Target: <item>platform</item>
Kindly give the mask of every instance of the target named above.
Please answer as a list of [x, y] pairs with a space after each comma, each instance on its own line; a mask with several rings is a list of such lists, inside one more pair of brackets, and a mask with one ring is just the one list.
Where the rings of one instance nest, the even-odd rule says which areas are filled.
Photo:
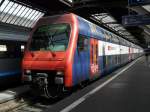
[[94, 112], [135, 112], [150, 111], [150, 105], [149, 107], [150, 101], [150, 69], [145, 62], [144, 58], [142, 58], [142, 59], [114, 80], [99, 91], [78, 106], [74, 109], [73, 108], [72, 112], [82, 112], [87, 111], [85, 112], [90, 112], [94, 110]]
[[15, 88], [13, 88], [3, 91], [0, 92], [0, 104], [1, 104], [8, 101], [12, 100], [25, 93], [29, 91], [30, 89], [28, 85], [23, 85]]
[[148, 66], [147, 62], [146, 64], [145, 57], [141, 57], [124, 67], [119, 70], [116, 71], [111, 75], [99, 80], [93, 84], [92, 84], [80, 91], [75, 93], [68, 98], [65, 99], [57, 104], [56, 104], [48, 109], [47, 112], [49, 111], [58, 112], [58, 111], [63, 112], [141, 112], [145, 111], [149, 112], [150, 110], [150, 66]]

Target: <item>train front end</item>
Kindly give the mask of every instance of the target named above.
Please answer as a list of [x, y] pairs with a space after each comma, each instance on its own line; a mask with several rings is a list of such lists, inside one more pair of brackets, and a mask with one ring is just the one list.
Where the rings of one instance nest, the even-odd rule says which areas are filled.
[[49, 17], [41, 19], [37, 24], [33, 30], [30, 37], [24, 57], [22, 65], [23, 69], [23, 73], [22, 78], [24, 82], [28, 82], [34, 90], [38, 90], [38, 94], [43, 94], [48, 97], [55, 97], [65, 89], [63, 88], [68, 88], [73, 86], [72, 81], [72, 64], [75, 46], [76, 34], [77, 34], [76, 21], [75, 15], [71, 14], [67, 14], [62, 16]]

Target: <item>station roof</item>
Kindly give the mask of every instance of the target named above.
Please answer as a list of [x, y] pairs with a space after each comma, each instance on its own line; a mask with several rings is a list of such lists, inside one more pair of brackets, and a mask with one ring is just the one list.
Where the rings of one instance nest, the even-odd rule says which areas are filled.
[[[146, 43], [150, 41], [150, 37], [149, 39], [150, 33], [150, 25], [126, 27], [122, 25], [122, 16], [124, 16], [130, 14], [149, 14], [150, 12], [150, 5], [141, 6], [131, 7], [128, 6], [128, 0], [52, 0], [54, 1], [48, 0], [0, 0], [0, 12], [2, 16], [0, 19], [1, 22], [4, 22], [21, 26], [26, 27], [32, 28], [38, 19], [43, 16], [53, 15], [55, 14], [67, 12], [72, 12], [93, 22], [105, 28], [106, 28], [128, 40], [143, 47], [146, 47]], [[26, 9], [26, 11], [21, 10], [18, 9], [24, 6], [24, 10]], [[6, 11], [6, 7], [4, 11], [4, 7], [8, 6], [7, 10]], [[11, 22], [13, 21], [18, 21], [16, 22]]]
[[32, 28], [38, 19], [44, 15], [44, 12], [39, 10], [36, 8], [31, 7], [27, 5], [17, 2], [16, 2], [9, 0], [0, 0], [0, 22], [11, 24], [12, 24], [25, 27]]

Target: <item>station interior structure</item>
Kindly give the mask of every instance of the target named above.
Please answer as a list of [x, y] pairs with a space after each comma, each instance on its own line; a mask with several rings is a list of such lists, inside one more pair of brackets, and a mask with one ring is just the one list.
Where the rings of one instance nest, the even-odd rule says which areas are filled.
[[[81, 89], [74, 92], [70, 95], [64, 97], [64, 98], [56, 100], [53, 99], [49, 100], [40, 98], [30, 102], [26, 108], [19, 107], [19, 105], [22, 105], [19, 98], [13, 97], [21, 93], [26, 91], [25, 88], [28, 90], [29, 89], [26, 85], [22, 84], [21, 78], [22, 70], [22, 61], [27, 42], [29, 38], [30, 33], [39, 19], [43, 17], [51, 16], [66, 13], [73, 13], [117, 35], [134, 44], [139, 46], [144, 49], [150, 48], [150, 3], [130, 5], [128, 0], [0, 0], [0, 112], [7, 111], [11, 111], [11, 107], [17, 109], [12, 112], [39, 112], [43, 111], [50, 112], [85, 112], [83, 111], [92, 112], [90, 111], [99, 112], [133, 112], [150, 111], [149, 105], [150, 103], [150, 66], [146, 64], [144, 55], [130, 63], [111, 73], [112, 74], [94, 81], [87, 86]], [[126, 16], [134, 16], [137, 15], [146, 15], [148, 19], [146, 23], [128, 25], [124, 24], [123, 19]], [[3, 76], [10, 76], [11, 80], [3, 80]], [[28, 94], [23, 99], [28, 101]], [[13, 98], [15, 104], [10, 105]], [[16, 79], [21, 81], [14, 83]], [[15, 77], [14, 79], [14, 74], [19, 74]], [[126, 71], [122, 72], [122, 69], [125, 69]], [[129, 69], [126, 70], [125, 66]], [[118, 75], [118, 72], [122, 74]], [[33, 100], [31, 97], [29, 100]], [[32, 106], [30, 105], [32, 102]]]

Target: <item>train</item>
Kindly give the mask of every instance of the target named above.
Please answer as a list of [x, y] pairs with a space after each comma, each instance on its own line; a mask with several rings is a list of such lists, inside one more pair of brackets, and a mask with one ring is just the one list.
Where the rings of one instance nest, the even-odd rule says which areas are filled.
[[21, 64], [24, 50], [25, 42], [14, 41], [8, 40], [1, 40], [0, 43], [0, 90], [6, 89], [7, 88], [11, 86], [15, 86], [21, 84]]
[[28, 83], [33, 90], [37, 90], [39, 95], [43, 94], [47, 97], [55, 97], [59, 95], [62, 91], [67, 90], [76, 86], [84, 82], [94, 80], [98, 78], [106, 75], [110, 73], [116, 69], [139, 57], [143, 55], [143, 49], [139, 46], [134, 44], [111, 32], [73, 13], [68, 13], [66, 14], [62, 14], [51, 16], [41, 18], [36, 24], [30, 34], [29, 40], [28, 40], [22, 63], [22, 81]]

